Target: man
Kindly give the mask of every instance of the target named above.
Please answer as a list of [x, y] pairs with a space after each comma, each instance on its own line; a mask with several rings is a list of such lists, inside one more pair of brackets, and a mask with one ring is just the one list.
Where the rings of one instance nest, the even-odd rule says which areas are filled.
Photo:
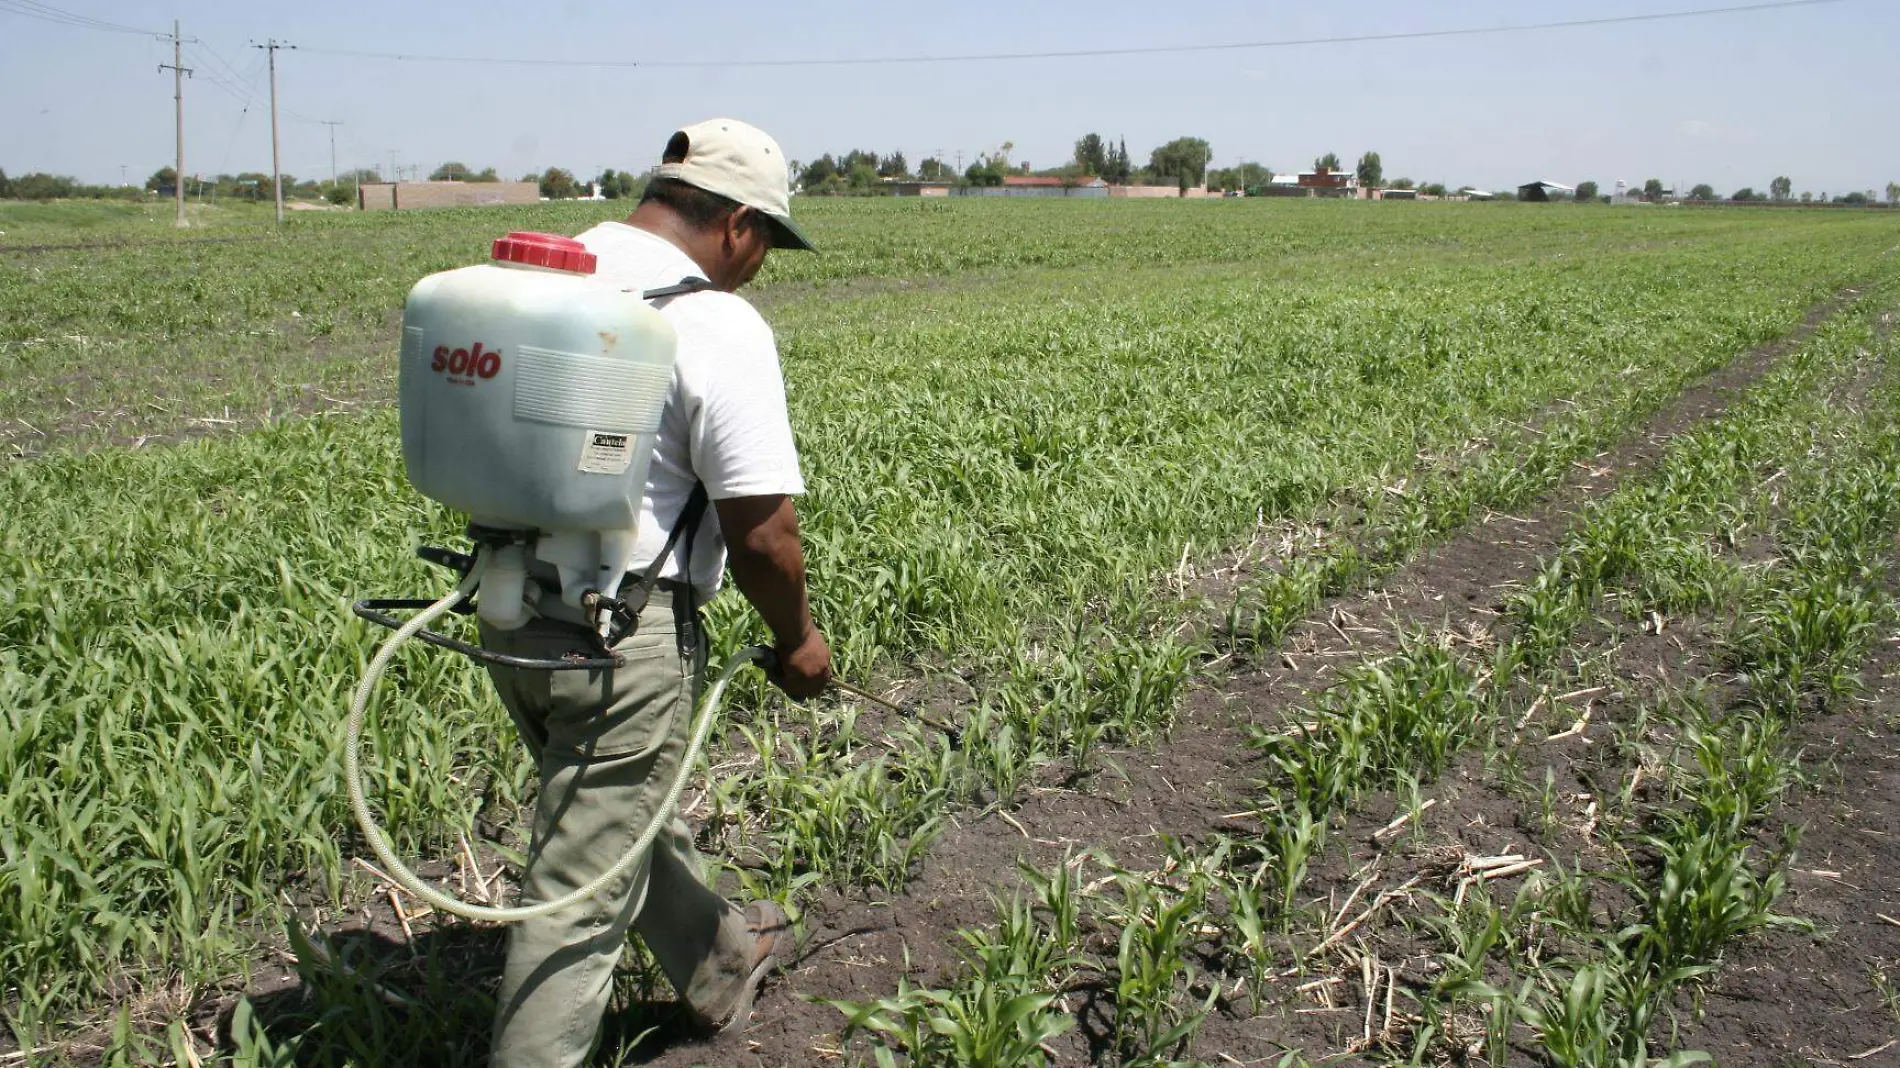
[[[803, 491], [774, 336], [756, 310], [733, 293], [753, 279], [771, 248], [812, 248], [790, 219], [788, 165], [774, 139], [744, 123], [718, 118], [675, 133], [639, 206], [624, 222], [605, 222], [578, 237], [598, 258], [597, 279], [639, 293], [702, 278], [710, 287], [655, 301], [679, 334], [676, 367], [648, 477], [635, 560], [639, 570], [666, 554], [660, 580], [631, 634], [616, 646], [624, 666], [602, 672], [489, 669], [502, 699], [539, 763], [541, 786], [520, 900], [524, 905], [561, 896], [606, 870], [651, 820], [687, 746], [706, 659], [696, 608], [718, 591], [725, 566], [775, 635], [775, 682], [795, 698], [818, 694], [830, 681], [830, 651], [810, 617], [794, 497]], [[491, 1061], [498, 1068], [582, 1065], [598, 1034], [629, 925], [642, 937], [694, 1018], [709, 1031], [743, 1024], [760, 980], [790, 946], [785, 914], [770, 901], [739, 908], [708, 889], [686, 822], [675, 816], [642, 870], [581, 906], [511, 927]], [[511, 633], [483, 626], [483, 643], [498, 652], [542, 658], [587, 651], [589, 632], [554, 598], [543, 597], [542, 617]], [[668, 535], [678, 527], [681, 541], [667, 554]], [[641, 576], [633, 573], [621, 588], [626, 598]]]

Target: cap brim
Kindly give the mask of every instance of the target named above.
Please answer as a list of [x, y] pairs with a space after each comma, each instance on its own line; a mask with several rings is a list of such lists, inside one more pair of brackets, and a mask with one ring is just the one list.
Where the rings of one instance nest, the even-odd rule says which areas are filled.
[[772, 229], [774, 237], [773, 245], [774, 249], [788, 249], [817, 252], [816, 247], [809, 238], [789, 217], [772, 214], [761, 211], [760, 214], [765, 218]]

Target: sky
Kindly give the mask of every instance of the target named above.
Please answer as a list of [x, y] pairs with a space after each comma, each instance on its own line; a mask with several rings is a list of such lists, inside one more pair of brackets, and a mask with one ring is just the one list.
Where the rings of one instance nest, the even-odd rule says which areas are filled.
[[[1900, 2], [1864, 0], [1688, 19], [1492, 35], [1126, 56], [834, 66], [572, 67], [559, 61], [733, 61], [935, 55], [1193, 45], [1485, 27], [1719, 7], [1747, 0], [1604, 0], [1594, 5], [1516, 0], [1293, 2], [1289, 0], [1092, 0], [1088, 4], [1001, 0], [914, 4], [861, 0], [800, 5], [744, 0], [714, 4], [574, 0], [275, 4], [230, 0], [42, 0], [61, 10], [133, 28], [168, 31], [175, 16], [187, 37], [186, 172], [269, 171], [270, 136], [262, 41], [273, 38], [299, 47], [278, 53], [283, 169], [298, 177], [328, 177], [334, 130], [337, 167], [432, 168], [450, 159], [516, 176], [558, 165], [581, 175], [651, 166], [672, 129], [715, 114], [747, 119], [774, 134], [794, 160], [858, 149], [968, 161], [1011, 141], [1013, 160], [1047, 168], [1067, 161], [1077, 138], [1092, 130], [1125, 142], [1135, 159], [1178, 135], [1207, 139], [1218, 167], [1250, 159], [1285, 173], [1333, 151], [1349, 163], [1368, 149], [1381, 153], [1386, 176], [1499, 189], [1542, 178], [1560, 182], [1710, 184], [1723, 194], [1786, 174], [1797, 189], [1836, 194], [1899, 182]], [[0, 170], [49, 171], [96, 183], [141, 182], [174, 154], [171, 44], [143, 36], [78, 28], [17, 14], [23, 0], [0, 0]], [[335, 55], [335, 51], [558, 61], [547, 65], [405, 61]]]

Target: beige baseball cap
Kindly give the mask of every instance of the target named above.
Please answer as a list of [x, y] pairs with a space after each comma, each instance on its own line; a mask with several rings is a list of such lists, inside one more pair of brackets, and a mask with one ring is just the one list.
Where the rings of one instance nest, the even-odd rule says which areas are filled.
[[664, 161], [655, 174], [676, 179], [752, 208], [765, 216], [775, 232], [774, 247], [817, 251], [807, 236], [792, 221], [789, 208], [790, 188], [789, 163], [776, 141], [760, 129], [738, 120], [717, 117], [677, 131], [669, 140]]

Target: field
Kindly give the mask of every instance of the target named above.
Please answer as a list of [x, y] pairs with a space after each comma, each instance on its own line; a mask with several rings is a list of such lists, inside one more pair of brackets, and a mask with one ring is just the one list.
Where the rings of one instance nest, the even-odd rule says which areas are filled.
[[[1887, 214], [1261, 201], [1091, 203], [828, 201], [799, 205], [824, 255], [773, 259], [754, 298], [778, 331], [810, 493], [803, 503], [818, 613], [845, 675], [917, 703], [953, 734], [838, 699], [796, 706], [748, 682], [687, 805], [731, 892], [778, 897], [799, 917], [801, 955], [763, 995], [750, 1031], [710, 1046], [689, 1041], [650, 962], [630, 951], [601, 1063], [1079, 1065], [1396, 1063], [1610, 1065], [1892, 1062], [1899, 1030], [1900, 625], [1894, 572], [1900, 517], [1900, 226]], [[413, 545], [454, 542], [460, 523], [406, 487], [389, 402], [400, 297], [420, 274], [477, 259], [503, 229], [579, 231], [613, 206], [554, 205], [419, 215], [298, 214], [279, 232], [245, 209], [207, 210], [182, 234], [140, 209], [0, 206], [0, 509], [0, 1013], [0, 1064], [468, 1065], [483, 1051], [501, 932], [428, 914], [369, 871], [337, 780], [343, 705], [379, 635], [347, 615], [352, 597], [440, 591]], [[505, 893], [531, 770], [484, 681], [468, 663], [412, 651], [382, 705], [373, 784], [401, 848], [454, 888]], [[741, 603], [714, 605], [715, 662], [760, 633]]]

